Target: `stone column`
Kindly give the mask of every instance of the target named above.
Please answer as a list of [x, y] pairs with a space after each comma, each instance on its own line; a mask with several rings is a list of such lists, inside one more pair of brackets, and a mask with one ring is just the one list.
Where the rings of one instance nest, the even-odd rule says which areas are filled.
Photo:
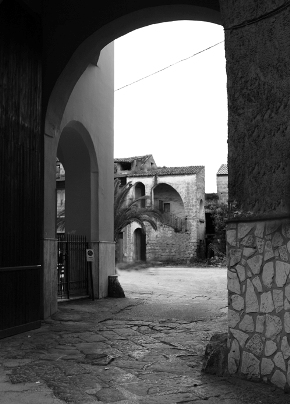
[[290, 244], [289, 208], [290, 200], [290, 122], [289, 118], [290, 86], [290, 55], [289, 51], [290, 39], [290, 17], [289, 8], [278, 9], [285, 2], [272, 0], [258, 3], [254, 0], [220, 0], [223, 22], [225, 29], [225, 41], [228, 88], [228, 130], [229, 204], [233, 219], [228, 224], [227, 239], [229, 267], [228, 272], [229, 307], [229, 354], [228, 358], [229, 372], [253, 379], [270, 382], [282, 388], [290, 388], [290, 371], [289, 367], [290, 349], [289, 344], [290, 324], [289, 283], [290, 260], [289, 256]]

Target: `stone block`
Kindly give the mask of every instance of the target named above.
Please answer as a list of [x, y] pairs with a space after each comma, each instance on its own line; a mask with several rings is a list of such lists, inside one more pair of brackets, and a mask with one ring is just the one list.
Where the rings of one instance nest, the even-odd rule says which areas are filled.
[[288, 262], [288, 254], [286, 245], [283, 245], [279, 247], [279, 252], [280, 258], [284, 261]]
[[253, 284], [259, 293], [260, 293], [264, 290], [263, 289], [259, 276], [258, 276], [256, 277], [252, 280], [252, 282]]
[[229, 291], [239, 294], [241, 293], [240, 287], [240, 283], [237, 274], [232, 272], [228, 270], [228, 277], [227, 282], [228, 280], [228, 286], [227, 286]]
[[282, 234], [285, 236], [283, 237], [290, 238], [290, 223], [285, 223], [287, 224], [283, 224], [282, 229]]
[[268, 315], [267, 313], [266, 318], [266, 332], [265, 334], [266, 338], [274, 340], [281, 332], [282, 330], [282, 322], [280, 318], [276, 316]]
[[266, 241], [265, 245], [264, 254], [264, 260], [266, 261], [274, 257], [274, 254], [271, 241]]
[[275, 352], [277, 351], [277, 345], [274, 341], [270, 340], [268, 340], [267, 342], [266, 340], [265, 347], [265, 354], [266, 356], [270, 356]]
[[231, 328], [233, 328], [239, 323], [240, 319], [240, 315], [236, 311], [229, 309], [228, 312], [228, 326]]
[[264, 333], [265, 323], [265, 316], [263, 315], [261, 316], [257, 316], [256, 321], [256, 332], [263, 333]]
[[287, 298], [285, 298], [284, 301], [284, 309], [285, 311], [290, 310], [290, 304]]
[[245, 375], [248, 379], [252, 380], [256, 380], [259, 379], [260, 375], [260, 361], [252, 354], [247, 352], [243, 352], [242, 359], [241, 373]]
[[249, 332], [253, 332], [255, 327], [254, 326], [254, 321], [251, 315], [245, 315], [239, 325], [239, 327], [242, 331]]
[[242, 282], [246, 279], [246, 275], [244, 266], [240, 265], [237, 265], [236, 268], [237, 273], [240, 280], [240, 282]]
[[[206, 373], [213, 374], [220, 376], [224, 375], [226, 371], [227, 367], [227, 345], [228, 337], [226, 332], [221, 334], [214, 334], [207, 345], [203, 361], [202, 371]], [[236, 346], [237, 352], [233, 353], [233, 357], [237, 357], [239, 361], [239, 346], [236, 340]], [[232, 345], [233, 348], [234, 341]]]
[[264, 232], [265, 224], [263, 222], [259, 222], [258, 224], [257, 222], [256, 228], [254, 233], [256, 237], [263, 238], [264, 234]]
[[282, 352], [277, 352], [277, 353], [274, 357], [273, 359], [276, 366], [281, 369], [281, 370], [286, 371], [286, 367], [284, 358]]
[[271, 374], [274, 368], [274, 364], [272, 360], [267, 358], [262, 358], [261, 365], [261, 375], [266, 375]]
[[248, 278], [247, 282], [246, 297], [246, 313], [254, 312], [258, 312], [259, 310], [258, 298], [257, 297], [252, 283]]
[[243, 256], [247, 258], [255, 254], [256, 253], [256, 249], [254, 248], [245, 247], [243, 250]]
[[242, 239], [241, 244], [247, 247], [253, 247], [251, 248], [255, 247], [255, 239], [254, 235], [250, 234], [251, 235], [248, 235], [244, 238]]
[[262, 273], [262, 279], [263, 283], [266, 287], [271, 288], [272, 286], [274, 274], [274, 264], [273, 262], [269, 262], [264, 265]]
[[264, 293], [261, 295], [261, 299], [260, 310], [262, 313], [270, 313], [274, 310], [274, 306], [273, 302], [272, 295], [271, 291]]
[[260, 272], [263, 259], [262, 255], [257, 255], [247, 260], [247, 264], [248, 264], [253, 274], [258, 275]]
[[290, 264], [280, 261], [276, 261], [276, 274], [275, 281], [277, 286], [279, 287], [283, 287], [285, 284], [290, 271]]
[[285, 295], [290, 302], [290, 284], [288, 284], [285, 288]]
[[270, 221], [266, 223], [266, 230], [265, 234], [267, 235], [273, 233], [279, 228], [280, 224], [280, 223], [281, 222], [273, 220], [275, 221]]
[[244, 308], [244, 298], [238, 295], [233, 295], [232, 297], [231, 295], [232, 306], [235, 310], [240, 311]]
[[238, 240], [240, 240], [246, 236], [255, 225], [255, 223], [239, 223], [238, 226]]
[[241, 331], [234, 329], [230, 328], [230, 331], [234, 337], [235, 338], [236, 338], [239, 343], [242, 349], [243, 348], [244, 348], [246, 342], [249, 337], [248, 334], [245, 333]]
[[262, 254], [264, 250], [264, 246], [265, 242], [264, 240], [258, 237], [256, 237], [256, 243], [257, 249], [260, 254]]
[[290, 347], [289, 345], [287, 336], [284, 336], [282, 339], [281, 346], [281, 350], [285, 359], [288, 359], [290, 356]]
[[286, 333], [290, 333], [290, 313], [288, 312], [287, 311], [284, 315], [284, 328]]
[[230, 374], [234, 374], [237, 372], [240, 360], [240, 352], [239, 345], [236, 339], [234, 339], [232, 343], [231, 349], [228, 355], [228, 370]]
[[264, 344], [260, 335], [259, 334], [255, 334], [248, 342], [246, 345], [246, 349], [247, 349], [255, 355], [258, 356], [260, 356], [263, 350], [264, 346]]
[[236, 247], [237, 245], [237, 243], [236, 230], [227, 230], [226, 233], [226, 239], [228, 243], [229, 243], [231, 247], [232, 246]]
[[230, 261], [230, 267], [232, 267], [240, 262], [242, 255], [242, 250], [240, 249], [235, 249], [231, 248], [229, 253], [230, 255], [229, 259]]
[[278, 289], [274, 289], [273, 292], [273, 298], [275, 309], [277, 313], [284, 309], [283, 297], [283, 290]]
[[280, 232], [275, 232], [275, 234], [273, 236], [272, 241], [272, 245], [274, 248], [282, 245], [284, 240], [283, 239], [283, 238]]
[[272, 383], [282, 389], [284, 389], [286, 382], [286, 378], [284, 374], [280, 370], [276, 370], [274, 374], [271, 379], [271, 383]]

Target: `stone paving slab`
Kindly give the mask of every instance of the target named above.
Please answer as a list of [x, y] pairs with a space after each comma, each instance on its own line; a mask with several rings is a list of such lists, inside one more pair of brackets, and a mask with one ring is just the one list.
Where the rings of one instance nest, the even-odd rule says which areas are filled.
[[135, 301], [131, 299], [106, 299], [102, 301], [84, 301], [77, 305], [73, 303], [64, 303], [60, 305], [59, 312], [39, 329], [8, 338], [0, 341], [0, 404], [59, 404], [63, 403], [82, 404], [94, 403], [125, 404], [168, 404], [172, 403], [219, 404], [285, 404], [290, 402], [290, 396], [268, 385], [257, 384], [232, 378], [219, 378], [201, 373], [202, 358], [206, 343], [214, 332], [223, 331], [226, 327], [226, 314], [203, 321], [186, 321], [169, 318], [160, 320], [149, 318], [142, 320], [130, 317], [130, 308], [134, 306]]

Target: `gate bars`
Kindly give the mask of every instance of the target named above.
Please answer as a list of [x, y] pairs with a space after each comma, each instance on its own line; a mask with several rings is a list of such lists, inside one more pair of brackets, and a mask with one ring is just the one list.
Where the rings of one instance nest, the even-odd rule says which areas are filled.
[[85, 236], [64, 234], [57, 234], [58, 244], [58, 263], [57, 267], [58, 271], [58, 297], [61, 299], [69, 299], [73, 297], [89, 296], [88, 283], [88, 264], [86, 260], [86, 250], [88, 247], [88, 243]]

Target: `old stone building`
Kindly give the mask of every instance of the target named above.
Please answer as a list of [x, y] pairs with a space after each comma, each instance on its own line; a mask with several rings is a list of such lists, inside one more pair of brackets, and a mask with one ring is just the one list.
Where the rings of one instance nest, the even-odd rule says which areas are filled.
[[130, 182], [134, 185], [130, 195], [131, 199], [145, 195], [150, 197], [146, 200], [141, 201], [144, 206], [153, 206], [161, 212], [163, 217], [163, 223], [158, 222], [158, 228], [156, 232], [150, 225], [146, 225], [146, 235], [142, 234], [140, 226], [134, 223], [126, 227], [120, 236], [118, 252], [118, 260], [130, 262], [143, 260], [152, 261], [189, 262], [195, 259], [198, 244], [205, 239], [205, 214], [204, 209], [205, 187], [204, 176], [205, 170], [203, 166], [174, 167], [157, 167], [152, 155], [121, 159], [115, 159], [115, 176], [124, 182]]

